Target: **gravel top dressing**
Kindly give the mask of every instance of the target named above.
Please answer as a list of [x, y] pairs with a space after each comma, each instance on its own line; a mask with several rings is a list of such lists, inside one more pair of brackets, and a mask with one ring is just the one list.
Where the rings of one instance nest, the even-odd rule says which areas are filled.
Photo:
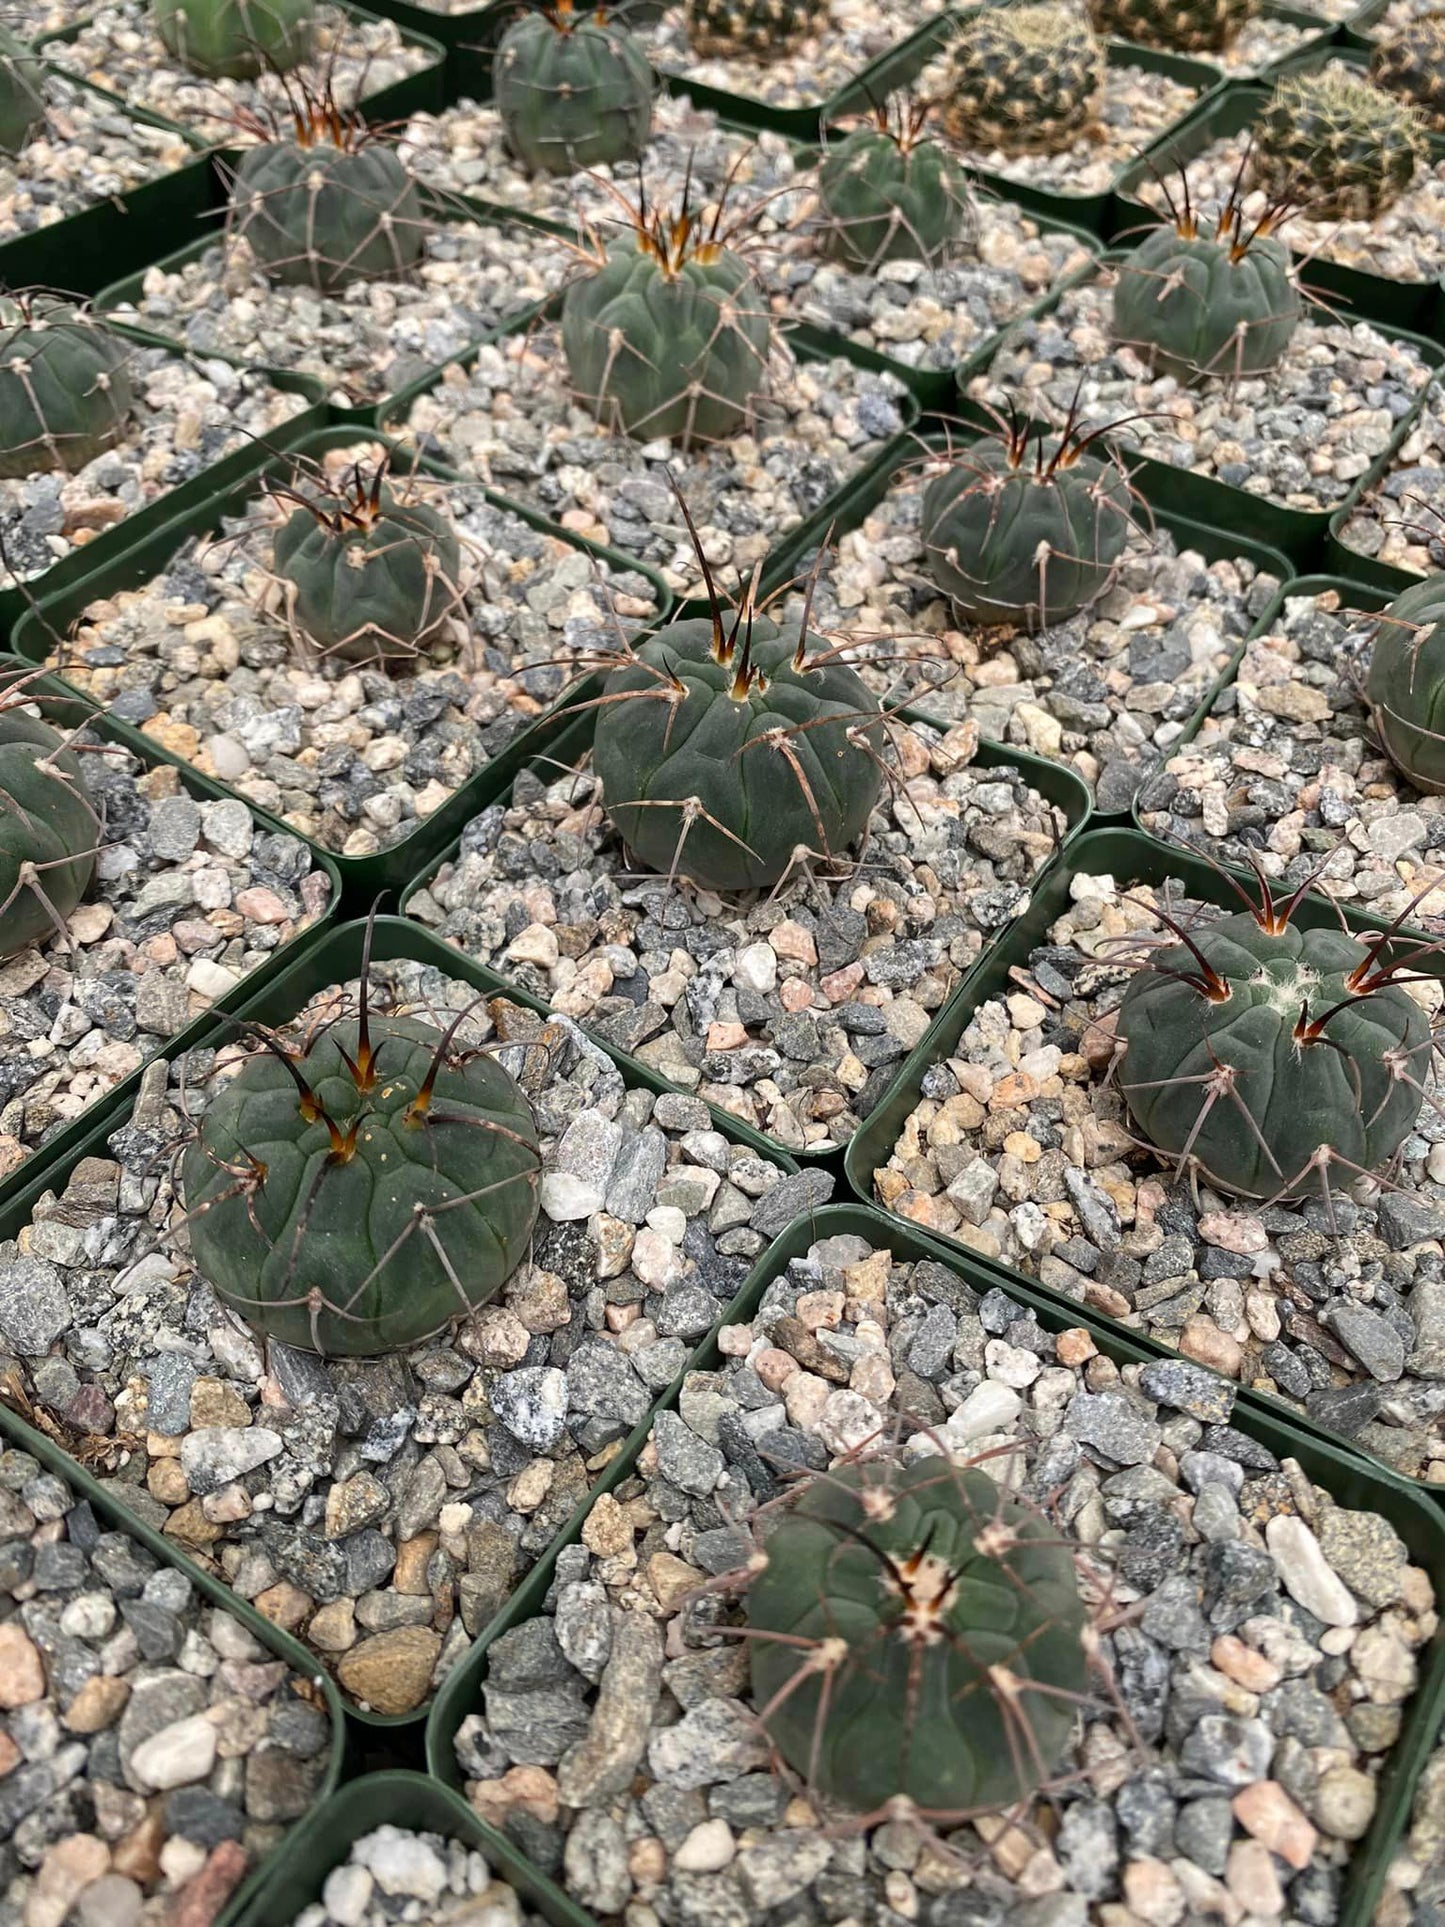
[[[0, 1823], [7, 1839], [0, 1904], [7, 1921], [121, 1927], [140, 1922], [210, 1923], [244, 1877], [310, 1809], [328, 1766], [333, 1732], [321, 1695], [232, 1616], [211, 1604], [185, 1576], [104, 1520], [74, 1488], [21, 1449], [0, 1450], [0, 1518], [5, 1528], [0, 1580]], [[58, 1386], [68, 1370], [58, 1357], [36, 1366], [36, 1376]], [[93, 1468], [104, 1478], [114, 1454], [105, 1450]]]
[[161, 348], [132, 344], [126, 363], [136, 401], [121, 439], [71, 476], [57, 471], [0, 479], [0, 539], [5, 544], [0, 586], [34, 580], [103, 531], [108, 531], [237, 450], [258, 444], [310, 405], [304, 397], [276, 389], [263, 374], [200, 354], [182, 356]]
[[80, 736], [85, 786], [104, 826], [97, 848], [95, 880], [62, 931], [0, 963], [0, 1177], [9, 1176], [59, 1129], [75, 1120], [326, 911], [331, 882], [299, 840], [267, 831], [236, 801], [195, 801], [183, 790], [177, 772], [168, 766], [146, 770], [130, 752]]
[[[463, 577], [447, 589], [454, 607], [422, 670], [408, 676], [322, 654], [287, 624], [284, 586], [271, 572], [273, 534], [291, 509], [261, 497], [216, 540], [187, 542], [166, 570], [138, 588], [89, 605], [74, 634], [50, 659], [76, 687], [171, 750], [342, 856], [366, 856], [407, 836], [557, 698], [587, 659], [656, 612], [653, 591], [644, 576], [621, 572], [489, 503], [480, 488], [419, 482], [401, 486], [423, 505], [443, 501], [463, 545]], [[331, 450], [325, 468], [334, 478], [361, 450]]]
[[1090, 609], [1032, 635], [1012, 627], [961, 623], [929, 572], [919, 525], [924, 456], [917, 470], [897, 481], [879, 505], [823, 559], [814, 605], [820, 626], [849, 639], [859, 672], [892, 703], [904, 698], [934, 717], [972, 721], [983, 735], [1067, 762], [1095, 787], [1100, 808], [1128, 809], [1143, 771], [1174, 741], [1280, 585], [1245, 559], [1208, 563], [1150, 524], [1143, 506], [1115, 583]]
[[1152, 376], [1133, 349], [1111, 342], [1112, 301], [1107, 273], [1098, 281], [1065, 292], [1054, 312], [1011, 329], [989, 369], [970, 383], [969, 395], [1001, 407], [1010, 395], [1026, 392], [1032, 414], [1058, 424], [1066, 418], [1077, 390], [1081, 412], [1091, 425], [1144, 415], [1120, 428], [1118, 440], [1155, 460], [1205, 476], [1291, 509], [1323, 514], [1338, 506], [1384, 449], [1432, 373], [1413, 345], [1388, 339], [1367, 322], [1349, 324], [1309, 315], [1300, 323], [1282, 360], [1264, 375], [1184, 389], [1172, 375]]
[[479, 337], [554, 292], [574, 269], [574, 259], [561, 243], [532, 231], [448, 219], [427, 232], [424, 258], [414, 282], [353, 282], [336, 297], [272, 283], [257, 271], [249, 245], [239, 238], [219, 242], [179, 271], [147, 270], [139, 305], [118, 310], [121, 318], [177, 338], [199, 352], [218, 352], [321, 379], [337, 406], [377, 404], [463, 350]]
[[[237, 113], [271, 110], [289, 122], [285, 88], [274, 77], [257, 80], [211, 79], [194, 73], [170, 54], [151, 23], [149, 0], [113, 0], [112, 4], [87, 10], [87, 23], [74, 40], [46, 47], [47, 59], [147, 111], [183, 125], [194, 134], [220, 141], [233, 132]], [[337, 8], [322, 3], [315, 14], [312, 66], [326, 75], [338, 104], [347, 108], [431, 64], [435, 56], [420, 46], [405, 43], [396, 23], [382, 19], [350, 20]]]
[[[372, 968], [373, 1011], [404, 1010], [444, 1028], [464, 1009], [459, 1048], [501, 1036], [517, 1045], [501, 1057], [531, 1099], [542, 1144], [541, 1211], [530, 1254], [495, 1302], [462, 1321], [446, 1339], [376, 1358], [332, 1361], [273, 1342], [264, 1350], [193, 1271], [170, 1155], [206, 1105], [213, 1053], [193, 1053], [186, 1074], [156, 1063], [146, 1075], [133, 1117], [37, 1211], [16, 1245], [0, 1245], [0, 1336], [44, 1380], [46, 1404], [86, 1412], [86, 1429], [124, 1461], [119, 1473], [159, 1527], [333, 1667], [344, 1691], [382, 1714], [413, 1712], [541, 1554], [593, 1479], [724, 1309], [759, 1252], [799, 1211], [827, 1200], [833, 1180], [819, 1171], [793, 1177], [721, 1136], [698, 1098], [627, 1089], [612, 1062], [565, 1018], [544, 1019], [405, 961]], [[282, 1038], [355, 1004], [355, 984], [321, 993]]]
[[[1276, 1392], [1407, 1475], [1445, 1480], [1445, 1434], [1438, 1374], [1445, 1326], [1445, 1119], [1425, 1103], [1386, 1186], [1335, 1174], [1331, 1199], [1284, 1205], [1235, 1201], [1175, 1177], [1173, 1167], [1137, 1146], [1121, 1095], [1110, 1080], [1114, 1016], [1135, 959], [1163, 931], [1153, 890], [1122, 877], [1078, 875], [1071, 880], [1071, 905], [1033, 955], [1018, 990], [980, 1005], [951, 1057], [928, 1068], [921, 1097], [874, 1182], [887, 1208], [1037, 1278], [1057, 1292], [1111, 1314], [1243, 1384]], [[1410, 988], [1424, 1008], [1437, 1010], [1441, 991], [1433, 979]], [[1206, 922], [1221, 913], [1207, 904], [1183, 909]], [[1421, 1080], [1429, 1094], [1439, 1089], [1433, 1061]], [[1169, 912], [1178, 920], [1184, 900], [1175, 892]]]
[[196, 161], [196, 154], [177, 134], [136, 121], [119, 108], [58, 75], [45, 80], [46, 121], [17, 158], [0, 155], [0, 239], [7, 240], [48, 227], [102, 201], [113, 199]]
[[[941, 1263], [902, 1263], [855, 1235], [822, 1239], [771, 1284], [752, 1323], [727, 1329], [719, 1367], [689, 1376], [678, 1411], [659, 1416], [635, 1476], [593, 1506], [578, 1544], [563, 1551], [544, 1610], [491, 1646], [476, 1710], [457, 1730], [456, 1755], [477, 1812], [506, 1823], [598, 1918], [646, 1907], [662, 1918], [748, 1923], [808, 1898], [828, 1919], [1023, 1920], [1070, 1927], [1114, 1917], [1160, 1922], [1205, 1917], [1334, 1921], [1343, 1871], [1376, 1810], [1377, 1784], [1436, 1619], [1431, 1584], [1383, 1517], [1346, 1508], [1231, 1422], [1232, 1388], [1184, 1361], [1118, 1368], [1081, 1329], [1048, 1334], [1000, 1288], [981, 1297]], [[748, 1684], [750, 1644], [738, 1636], [746, 1563], [786, 1504], [789, 1483], [912, 1432], [900, 1454], [977, 1465], [1076, 1540], [1081, 1591], [1099, 1629], [1099, 1666], [1049, 1791], [1012, 1813], [929, 1828], [906, 1813], [863, 1820], [774, 1772]]]
[[1416, 791], [1375, 744], [1362, 695], [1375, 619], [1349, 607], [1349, 597], [1333, 589], [1321, 595], [1291, 597], [1271, 630], [1250, 643], [1234, 684], [1195, 740], [1172, 757], [1144, 786], [1139, 802], [1143, 827], [1165, 838], [1184, 838], [1222, 860], [1246, 867], [1253, 860], [1290, 888], [1308, 878], [1335, 899], [1389, 920], [1410, 909], [1411, 919], [1436, 928], [1445, 916], [1445, 891], [1425, 889], [1433, 876], [1445, 883], [1445, 798]]
[[293, 1927], [390, 1927], [397, 1919], [425, 1921], [428, 1927], [541, 1927], [546, 1925], [500, 1877], [494, 1877], [482, 1853], [458, 1840], [386, 1824], [354, 1841], [345, 1858], [328, 1873], [320, 1900], [298, 1914]]
[[572, 774], [544, 764], [518, 778], [509, 807], [497, 804], [466, 827], [459, 859], [444, 865], [409, 902], [408, 913], [663, 1074], [795, 1150], [821, 1150], [848, 1141], [986, 939], [1027, 905], [1029, 884], [1067, 831], [1064, 813], [1044, 800], [1015, 769], [974, 766], [977, 732], [966, 725], [949, 733], [894, 728], [888, 758], [897, 781], [885, 783], [856, 863], [795, 876], [771, 891], [729, 899], [638, 872], [600, 807], [596, 780], [585, 762]]
[[741, 578], [803, 520], [819, 510], [904, 427], [903, 388], [895, 378], [863, 371], [841, 358], [797, 362], [778, 342], [769, 390], [757, 401], [752, 431], [686, 450], [667, 440], [637, 443], [609, 432], [573, 397], [558, 328], [548, 325], [479, 349], [470, 367], [450, 366], [436, 386], [417, 398], [405, 420], [382, 425], [417, 442], [422, 449], [594, 540], [605, 541], [658, 568], [678, 596], [698, 596], [704, 587], [668, 472], [687, 502], [711, 566]]
[[1423, 574], [1435, 573], [1445, 558], [1441, 543], [1445, 528], [1440, 519], [1445, 512], [1445, 393], [1437, 383], [1430, 389], [1422, 409], [1381, 478], [1366, 490], [1339, 528], [1340, 541], [1351, 550], [1388, 566]]
[[1417, 1786], [1408, 1829], [1387, 1876], [1386, 1887], [1374, 1917], [1373, 1927], [1413, 1927], [1414, 1922], [1426, 1920], [1445, 1898], [1445, 1745], [1440, 1745], [1428, 1760]]
[[817, 9], [820, 33], [769, 56], [698, 56], [689, 45], [684, 28], [684, 8], [671, 6], [656, 25], [637, 30], [648, 55], [658, 69], [731, 94], [752, 97], [778, 109], [819, 105], [851, 85], [861, 69], [895, 47], [941, 9], [935, 0], [829, 0]]

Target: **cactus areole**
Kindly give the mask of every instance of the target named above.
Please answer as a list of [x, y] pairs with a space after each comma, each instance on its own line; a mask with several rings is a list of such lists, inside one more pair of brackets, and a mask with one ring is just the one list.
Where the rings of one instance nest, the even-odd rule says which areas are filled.
[[1086, 1688], [1085, 1617], [1071, 1552], [1048, 1520], [1006, 1496], [986, 1474], [932, 1455], [901, 1466], [886, 1458], [843, 1466], [811, 1482], [765, 1543], [766, 1566], [751, 1582], [746, 1599], [753, 1702], [779, 1754], [820, 1795], [869, 1814], [902, 1797], [929, 1816], [966, 1815], [998, 1809], [1030, 1795], [1058, 1766]]
[[227, 1305], [256, 1330], [296, 1347], [329, 1355], [371, 1356], [422, 1342], [497, 1295], [525, 1254], [537, 1211], [541, 1159], [531, 1107], [507, 1071], [489, 1056], [456, 1048], [453, 1034], [415, 1017], [371, 1018], [363, 1000], [358, 1017], [332, 1023], [298, 1050], [270, 1038], [211, 1099], [181, 1165], [181, 1189], [197, 1269]]
[[1117, 1035], [1125, 1049], [1117, 1080], [1140, 1132], [1153, 1148], [1224, 1192], [1269, 1200], [1325, 1196], [1385, 1164], [1399, 1148], [1420, 1113], [1432, 1046], [1430, 1023], [1397, 975], [1420, 952], [1412, 943], [1398, 953], [1389, 932], [1363, 941], [1334, 928], [1302, 929], [1289, 921], [1299, 895], [1278, 907], [1265, 890], [1262, 905], [1189, 930], [1173, 926], [1181, 940], [1156, 952], [1134, 975], [1118, 1012]]
[[529, 170], [562, 173], [640, 159], [650, 132], [655, 78], [650, 63], [629, 31], [611, 22], [600, 7], [591, 13], [576, 12], [570, 0], [555, 0], [550, 7], [523, 15], [502, 36], [494, 66], [495, 102], [509, 146]]

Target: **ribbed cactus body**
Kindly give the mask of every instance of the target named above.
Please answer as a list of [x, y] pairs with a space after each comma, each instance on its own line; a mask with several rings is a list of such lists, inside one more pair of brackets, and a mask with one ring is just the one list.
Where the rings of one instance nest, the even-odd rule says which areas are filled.
[[1264, 927], [1252, 912], [1244, 911], [1190, 930], [1191, 944], [1163, 944], [1132, 979], [1118, 1012], [1117, 1037], [1127, 1047], [1116, 1079], [1142, 1137], [1167, 1158], [1187, 1158], [1207, 1182], [1222, 1190], [1259, 1199], [1319, 1195], [1327, 1186], [1316, 1156], [1325, 1145], [1355, 1171], [1374, 1172], [1397, 1151], [1421, 1110], [1421, 1084], [1429, 1069], [1429, 1021], [1403, 986], [1368, 982], [1371, 959], [1363, 942], [1335, 928]]
[[676, 263], [665, 260], [634, 235], [613, 243], [599, 272], [571, 283], [562, 306], [562, 341], [573, 386], [600, 420], [642, 441], [665, 437], [686, 443], [722, 439], [744, 425], [765, 382], [772, 336], [770, 315], [746, 262], [723, 247], [706, 247]]
[[1423, 127], [1412, 107], [1345, 69], [1330, 68], [1281, 78], [1255, 124], [1251, 174], [1255, 184], [1273, 195], [1292, 198], [1312, 220], [1371, 220], [1400, 196], [1409, 185], [1425, 150]]
[[287, 1063], [262, 1048], [212, 1096], [181, 1164], [181, 1189], [197, 1270], [229, 1307], [262, 1334], [328, 1355], [372, 1355], [420, 1343], [497, 1294], [525, 1254], [536, 1214], [541, 1161], [531, 1109], [515, 1083], [493, 1058], [450, 1048], [435, 1027], [417, 1018], [370, 1019], [369, 1051], [357, 1020], [332, 1023]]
[[44, 70], [40, 59], [8, 28], [0, 25], [0, 154], [16, 156], [42, 125], [45, 117]]
[[1229, 47], [1255, 13], [1258, 0], [1089, 0], [1088, 9], [1092, 25], [1101, 34], [1186, 53], [1217, 52]]
[[320, 137], [314, 140], [270, 142], [245, 150], [237, 169], [231, 197], [234, 231], [246, 241], [268, 278], [284, 284], [310, 286], [323, 293], [335, 293], [355, 279], [379, 280], [405, 277], [422, 258], [427, 230], [417, 186], [394, 151], [382, 144], [339, 145]]
[[806, 0], [685, 0], [685, 30], [690, 45], [699, 55], [727, 57], [740, 55], [777, 56], [788, 52], [811, 33], [819, 32], [826, 23], [826, 11]]
[[1112, 326], [1115, 339], [1137, 351], [1156, 371], [1188, 382], [1205, 378], [1236, 379], [1274, 367], [1288, 349], [1304, 310], [1287, 246], [1270, 234], [1253, 235], [1246, 244], [1233, 228], [1215, 235], [1181, 232], [1169, 224], [1152, 231], [1120, 265], [1113, 297]]
[[1057, 1768], [1087, 1689], [1084, 1623], [1072, 1554], [1053, 1524], [1010, 1498], [983, 1472], [928, 1455], [900, 1466], [885, 1460], [842, 1465], [809, 1483], [765, 1540], [766, 1567], [751, 1580], [746, 1598], [753, 1702], [778, 1753], [819, 1795], [865, 1813], [883, 1812], [898, 1798], [933, 1816], [980, 1814], [1027, 1799]]
[[54, 729], [15, 706], [0, 709], [0, 959], [52, 936], [81, 902], [93, 876], [101, 830], [99, 818], [86, 793], [80, 761]]
[[953, 39], [941, 95], [943, 122], [951, 138], [970, 150], [1055, 151], [1069, 145], [1096, 117], [1106, 78], [1106, 50], [1085, 19], [1067, 5], [1043, 4], [1018, 6], [987, 6], [965, 16]]
[[823, 239], [830, 254], [852, 267], [871, 270], [890, 260], [942, 261], [967, 233], [973, 218], [966, 172], [945, 147], [931, 140], [901, 140], [881, 126], [857, 128], [828, 150], [818, 170], [818, 199], [826, 224]]
[[[714, 890], [771, 887], [789, 870], [799, 849], [824, 857], [846, 855], [862, 832], [879, 794], [882, 724], [877, 701], [854, 670], [813, 637], [806, 655], [798, 661], [798, 629], [758, 617], [751, 624], [751, 642], [720, 651], [709, 619], [673, 623], [636, 646], [633, 658], [610, 674], [598, 713], [593, 760], [612, 824], [643, 863], [662, 874], [676, 869]], [[676, 689], [677, 701], [658, 700], [659, 690]]]
[[21, 299], [0, 297], [0, 476], [14, 478], [52, 469], [75, 473], [124, 436], [134, 397], [128, 366], [130, 345], [96, 318], [59, 298], [29, 295]]
[[927, 562], [935, 581], [965, 618], [985, 625], [1014, 624], [1036, 627], [1066, 620], [1099, 596], [1112, 580], [1131, 530], [1131, 501], [1126, 477], [1111, 459], [1065, 447], [1068, 462], [1057, 462], [1058, 438], [1040, 450], [1019, 441], [982, 441], [966, 449], [926, 486], [922, 502], [921, 527]]
[[152, 0], [152, 15], [156, 29], [168, 50], [191, 69], [209, 78], [252, 79], [266, 70], [288, 71], [310, 56], [316, 0]]
[[1420, 791], [1445, 794], [1445, 578], [1435, 576], [1410, 586], [1391, 602], [1380, 617], [1372, 648], [1366, 688], [1375, 726], [1388, 755]]
[[598, 18], [575, 18], [569, 10], [560, 14], [531, 13], [514, 22], [500, 41], [494, 66], [494, 97], [510, 149], [532, 171], [562, 173], [638, 159], [645, 149], [650, 129], [655, 78], [639, 43], [625, 29]]
[[1445, 11], [1413, 17], [1396, 32], [1382, 28], [1373, 46], [1369, 70], [1371, 81], [1382, 90], [1407, 102], [1415, 109], [1428, 131], [1445, 134]]
[[455, 532], [443, 514], [424, 502], [399, 502], [389, 490], [381, 489], [374, 505], [363, 501], [360, 514], [343, 498], [322, 499], [316, 510], [298, 507], [275, 536], [273, 561], [276, 572], [289, 586], [289, 610], [298, 628], [327, 656], [356, 661], [406, 661], [421, 655], [459, 606], [463, 559]]

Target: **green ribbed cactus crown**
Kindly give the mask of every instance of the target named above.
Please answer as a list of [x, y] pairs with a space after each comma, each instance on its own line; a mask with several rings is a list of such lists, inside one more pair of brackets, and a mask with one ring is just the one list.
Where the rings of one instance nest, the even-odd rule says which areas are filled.
[[1427, 793], [1445, 793], [1445, 576], [1436, 574], [1405, 589], [1380, 615], [1372, 644], [1366, 691], [1376, 733], [1390, 758], [1416, 788]]
[[75, 474], [125, 436], [135, 401], [130, 365], [134, 350], [127, 340], [79, 302], [34, 290], [0, 297], [0, 477], [17, 478], [52, 470]]
[[571, 0], [552, 0], [552, 4], [524, 14], [507, 29], [499, 44], [493, 66], [494, 100], [510, 150], [533, 172], [563, 173], [641, 159], [651, 127], [655, 74], [639, 42], [600, 7], [585, 11], [574, 9]]
[[167, 50], [194, 71], [210, 79], [255, 78], [264, 71], [288, 72], [311, 53], [316, 0], [152, 0], [152, 19]]
[[917, 260], [931, 265], [945, 260], [972, 239], [977, 223], [966, 171], [944, 145], [927, 134], [931, 105], [894, 96], [879, 105], [866, 121], [829, 145], [816, 175], [823, 250], [853, 269], [872, 271], [891, 260]]
[[45, 122], [46, 107], [44, 88], [44, 69], [40, 59], [7, 27], [0, 25], [0, 154], [15, 157]]
[[0, 960], [54, 936], [64, 940], [66, 920], [81, 903], [92, 880], [102, 832], [101, 821], [87, 791], [80, 759], [70, 740], [29, 708], [26, 678], [13, 681], [0, 696]]

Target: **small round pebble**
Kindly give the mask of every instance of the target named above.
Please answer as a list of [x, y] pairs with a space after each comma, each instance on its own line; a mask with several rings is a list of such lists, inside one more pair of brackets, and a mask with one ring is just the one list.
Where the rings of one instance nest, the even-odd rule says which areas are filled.
[[295, 1919], [291, 1927], [391, 1927], [397, 1920], [423, 1922], [429, 1927], [546, 1927], [503, 1879], [494, 1875], [482, 1853], [459, 1840], [386, 1824], [352, 1842], [346, 1858], [327, 1874], [320, 1901], [307, 1907]]

